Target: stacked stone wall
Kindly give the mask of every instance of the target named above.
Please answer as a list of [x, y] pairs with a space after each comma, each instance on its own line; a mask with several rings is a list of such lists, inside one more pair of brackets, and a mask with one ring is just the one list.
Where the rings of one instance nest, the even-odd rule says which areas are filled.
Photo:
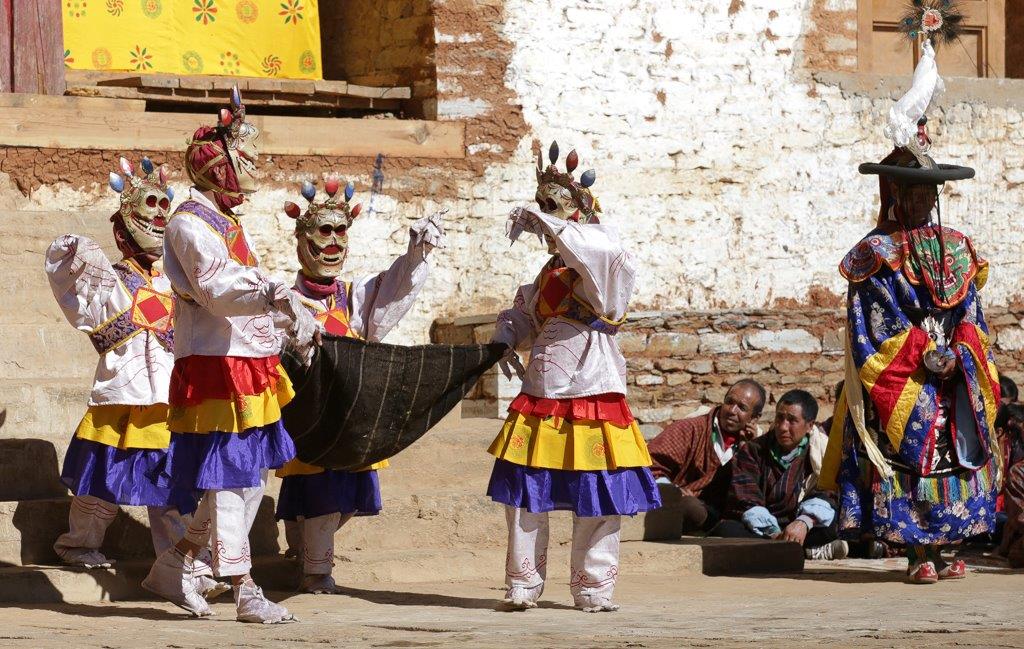
[[[834, 409], [833, 388], [844, 377], [845, 310], [837, 308], [772, 310], [730, 310], [711, 312], [656, 311], [632, 314], [616, 339], [627, 361], [629, 401], [646, 434], [655, 433], [672, 420], [684, 417], [700, 406], [720, 403], [730, 385], [741, 378], [752, 378], [765, 385], [770, 399], [763, 418], [769, 420], [774, 409], [770, 406], [787, 390], [798, 388], [808, 390], [819, 402], [823, 420]], [[1024, 389], [1024, 375], [1020, 371], [1024, 357], [1024, 306], [990, 308], [985, 315], [992, 335], [997, 366]], [[493, 370], [483, 379], [464, 407], [464, 411], [492, 416], [504, 416], [504, 408], [518, 392], [518, 382], [508, 382]], [[438, 320], [431, 329], [433, 341], [461, 345], [489, 341], [494, 329], [492, 314], [455, 320]]]

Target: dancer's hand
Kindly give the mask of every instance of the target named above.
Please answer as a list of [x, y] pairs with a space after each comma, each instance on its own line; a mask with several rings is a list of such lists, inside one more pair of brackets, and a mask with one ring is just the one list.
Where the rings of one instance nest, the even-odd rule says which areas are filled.
[[447, 242], [443, 216], [450, 210], [445, 208], [427, 217], [419, 219], [410, 226], [410, 247], [422, 247], [424, 259], [434, 248], [446, 248]]
[[499, 368], [507, 379], [511, 381], [513, 370], [521, 381], [525, 376], [526, 371], [517, 353], [514, 348], [509, 347], [504, 357], [498, 361]]
[[544, 230], [543, 226], [539, 218], [529, 209], [522, 207], [517, 207], [511, 211], [506, 222], [506, 234], [512, 243], [516, 242], [523, 232], [535, 234], [542, 243]]

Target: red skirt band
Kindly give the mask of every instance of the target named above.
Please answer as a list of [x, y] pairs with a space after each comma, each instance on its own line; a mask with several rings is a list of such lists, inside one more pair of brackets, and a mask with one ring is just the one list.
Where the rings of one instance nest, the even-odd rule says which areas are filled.
[[608, 393], [592, 396], [561, 399], [542, 398], [522, 393], [509, 405], [509, 411], [517, 412], [525, 416], [532, 416], [540, 418], [557, 417], [569, 421], [584, 420], [610, 422], [621, 428], [628, 428], [634, 419], [624, 395], [615, 393]]
[[194, 355], [176, 360], [171, 376], [169, 401], [172, 406], [195, 406], [212, 399], [227, 400], [242, 396], [261, 395], [269, 389], [275, 389], [282, 378], [278, 355], [262, 358], [208, 356]]

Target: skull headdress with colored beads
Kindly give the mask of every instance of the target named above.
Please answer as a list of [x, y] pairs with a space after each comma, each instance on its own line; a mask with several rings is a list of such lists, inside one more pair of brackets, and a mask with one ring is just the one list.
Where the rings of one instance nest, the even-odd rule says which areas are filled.
[[150, 254], [162, 255], [164, 231], [171, 202], [173, 198], [173, 191], [167, 184], [168, 173], [165, 166], [156, 167], [148, 157], [142, 158], [139, 170], [123, 156], [120, 160], [120, 168], [123, 175], [113, 172], [109, 176], [109, 187], [120, 194], [120, 203], [118, 211], [113, 220], [119, 217], [128, 235], [139, 249]]
[[295, 234], [297, 241], [297, 252], [303, 274], [312, 279], [334, 279], [341, 273], [348, 251], [348, 241], [347, 230], [360, 213], [362, 204], [350, 205], [354, 192], [354, 186], [349, 182], [340, 194], [341, 184], [335, 177], [325, 182], [324, 187], [327, 198], [319, 203], [316, 199], [317, 189], [309, 180], [303, 183], [301, 193], [308, 203], [305, 213], [295, 202], [286, 202], [284, 208], [287, 215], [295, 221]]
[[562, 219], [576, 221], [582, 223], [598, 223], [597, 213], [601, 211], [599, 203], [590, 190], [596, 179], [596, 172], [592, 169], [585, 171], [577, 182], [572, 175], [578, 165], [578, 155], [574, 149], [566, 156], [564, 173], [558, 169], [559, 148], [557, 142], [551, 142], [548, 156], [550, 164], [545, 168], [542, 154], [538, 152], [538, 157], [536, 173], [538, 186], [535, 199], [543, 212]]

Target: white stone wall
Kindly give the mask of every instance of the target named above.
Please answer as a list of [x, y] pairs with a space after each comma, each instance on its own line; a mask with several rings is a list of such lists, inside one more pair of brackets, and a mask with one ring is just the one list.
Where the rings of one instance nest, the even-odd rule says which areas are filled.
[[[539, 244], [524, 241], [510, 248], [503, 236], [503, 219], [511, 207], [531, 199], [534, 191], [532, 144], [557, 139], [565, 152], [578, 148], [582, 170], [593, 166], [599, 175], [595, 190], [605, 210], [605, 221], [617, 225], [644, 269], [634, 306], [638, 309], [768, 308], [782, 299], [804, 304], [813, 285], [840, 295], [845, 288], [835, 268], [842, 255], [872, 226], [877, 208], [877, 180], [856, 174], [857, 163], [878, 160], [890, 150], [881, 130], [893, 87], [861, 82], [854, 76], [817, 79], [803, 64], [804, 34], [813, 29], [807, 0], [745, 0], [740, 3], [717, 0], [507, 0], [501, 35], [514, 46], [505, 83], [513, 90], [530, 130], [504, 163], [491, 165], [479, 179], [459, 183], [455, 199], [439, 201], [427, 194], [399, 205], [390, 195], [377, 199], [378, 212], [361, 218], [353, 229], [349, 271], [352, 276], [384, 268], [405, 246], [407, 223], [442, 204], [450, 207], [450, 246], [435, 254], [435, 270], [417, 306], [391, 339], [422, 343], [433, 318], [492, 312], [504, 306], [518, 284], [531, 280], [545, 255]], [[943, 203], [945, 223], [968, 232], [994, 267], [984, 299], [991, 304], [1005, 304], [1018, 297], [1024, 232], [1014, 221], [1024, 200], [1024, 122], [1021, 118], [1022, 82], [949, 81], [950, 89], [932, 114], [937, 159], [975, 165], [979, 177], [950, 188]], [[295, 271], [294, 243], [280, 204], [298, 193], [275, 184], [255, 197], [248, 221], [268, 268], [284, 277]], [[468, 97], [442, 96], [438, 107], [441, 119], [471, 119], [508, 108]], [[76, 206], [99, 200], [113, 208], [113, 197], [98, 190], [90, 198], [63, 192]], [[474, 45], [474, 34], [448, 33], [439, 25], [438, 41]], [[468, 155], [492, 152], [501, 144], [473, 142]], [[371, 160], [355, 179], [365, 200]], [[445, 176], [443, 163], [414, 174]], [[451, 91], [444, 68], [438, 68], [440, 90]], [[388, 189], [403, 186], [386, 168]]]

